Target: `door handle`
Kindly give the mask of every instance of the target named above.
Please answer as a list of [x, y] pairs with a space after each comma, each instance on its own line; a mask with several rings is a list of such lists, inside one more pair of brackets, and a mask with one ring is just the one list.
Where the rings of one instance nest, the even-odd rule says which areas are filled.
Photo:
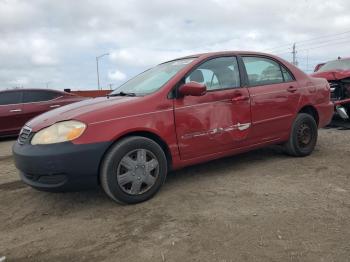
[[21, 112], [23, 110], [19, 109], [14, 109], [12, 110], [8, 111], [10, 112]]
[[289, 86], [287, 89], [287, 91], [293, 93], [297, 91], [297, 88], [293, 86]]
[[60, 105], [51, 105], [50, 108], [53, 108], [60, 107]]
[[249, 97], [248, 96], [240, 95], [235, 97], [234, 96], [231, 100], [232, 102], [236, 102], [245, 101], [249, 100]]

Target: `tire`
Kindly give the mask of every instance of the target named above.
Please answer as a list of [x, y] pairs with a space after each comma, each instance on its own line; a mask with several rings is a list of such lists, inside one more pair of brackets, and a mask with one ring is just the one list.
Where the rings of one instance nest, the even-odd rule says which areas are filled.
[[125, 138], [113, 145], [103, 159], [100, 171], [100, 179], [101, 185], [106, 194], [116, 202], [128, 204], [133, 204], [145, 201], [153, 197], [158, 191], [165, 181], [167, 172], [167, 160], [164, 152], [158, 144], [152, 140], [144, 137], [136, 136]]
[[302, 157], [310, 155], [313, 151], [317, 142], [318, 132], [318, 128], [315, 119], [311, 115], [304, 113], [299, 113], [293, 123], [289, 140], [284, 144], [284, 148], [287, 154], [298, 157]]

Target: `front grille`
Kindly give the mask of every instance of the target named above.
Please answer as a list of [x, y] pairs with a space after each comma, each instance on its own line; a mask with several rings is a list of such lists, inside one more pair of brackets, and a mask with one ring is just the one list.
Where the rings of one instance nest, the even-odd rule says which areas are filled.
[[331, 100], [335, 100], [339, 99], [339, 95], [340, 95], [339, 93], [341, 89], [341, 87], [339, 83], [338, 82], [334, 82], [330, 81], [329, 84], [330, 84], [331, 96]]
[[24, 126], [21, 131], [18, 138], [18, 143], [21, 145], [23, 145], [28, 139], [31, 133], [32, 129], [26, 126]]
[[339, 83], [333, 82], [329, 82], [330, 86], [330, 88], [334, 90], [335, 88], [339, 87]]

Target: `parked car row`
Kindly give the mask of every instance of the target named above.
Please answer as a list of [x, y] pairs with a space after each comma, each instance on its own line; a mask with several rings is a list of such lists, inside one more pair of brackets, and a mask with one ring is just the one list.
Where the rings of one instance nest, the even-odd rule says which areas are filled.
[[[236, 154], [269, 145], [280, 144], [289, 155], [301, 157], [311, 154], [317, 142], [318, 128], [323, 127], [329, 123], [333, 114], [334, 106], [330, 99], [330, 87], [326, 79], [312, 77], [280, 58], [267, 54], [251, 52], [217, 52], [188, 56], [163, 63], [140, 74], [127, 82], [107, 96], [73, 103], [39, 115], [25, 124], [18, 139], [13, 148], [15, 163], [20, 172], [21, 179], [29, 185], [40, 190], [53, 191], [75, 190], [80, 188], [101, 185], [108, 196], [116, 201], [126, 203], [137, 203], [149, 199], [156, 194], [164, 182], [168, 171], [230, 155]], [[23, 102], [23, 95], [17, 101]]]
[[34, 117], [48, 111], [65, 105], [87, 99], [71, 94], [54, 90], [42, 89], [15, 89], [13, 90], [0, 91], [0, 136], [18, 135], [25, 123]]

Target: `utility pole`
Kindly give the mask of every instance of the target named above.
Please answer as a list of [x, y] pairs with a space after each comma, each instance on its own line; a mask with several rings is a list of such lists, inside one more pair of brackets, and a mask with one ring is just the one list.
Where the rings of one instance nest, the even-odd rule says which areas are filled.
[[96, 65], [97, 69], [96, 67], [97, 71], [97, 76], [98, 90], [100, 90], [100, 83], [99, 74], [99, 70], [98, 57], [96, 57]]
[[298, 63], [296, 59], [296, 53], [297, 55], [296, 47], [296, 43], [293, 44], [292, 57], [293, 57], [292, 60], [292, 64], [296, 66], [298, 65]]
[[98, 90], [102, 89], [100, 88], [100, 84], [99, 69], [99, 59], [105, 56], [109, 55], [109, 53], [104, 53], [106, 54], [103, 54], [99, 56], [96, 57], [96, 62], [97, 76]]

